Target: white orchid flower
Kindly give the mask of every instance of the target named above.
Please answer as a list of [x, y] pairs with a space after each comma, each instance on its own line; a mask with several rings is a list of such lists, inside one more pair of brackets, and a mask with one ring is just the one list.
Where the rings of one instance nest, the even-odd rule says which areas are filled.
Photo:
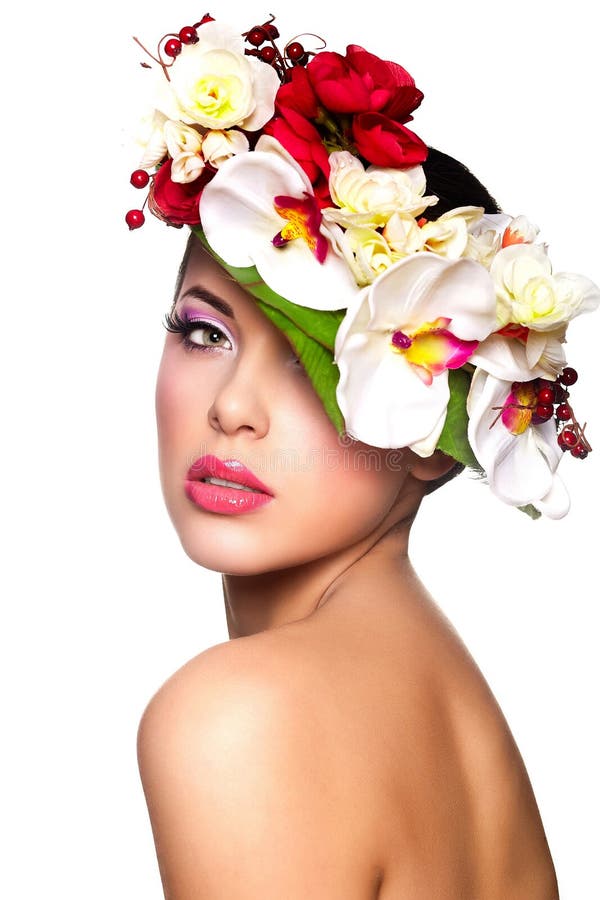
[[359, 290], [344, 252], [341, 228], [324, 222], [310, 182], [303, 170], [273, 137], [262, 135], [253, 152], [239, 154], [225, 161], [204, 189], [201, 200], [202, 225], [210, 247], [228, 264], [237, 267], [255, 267], [271, 289], [293, 303], [321, 310], [333, 310], [347, 308]]
[[335, 358], [340, 372], [337, 400], [350, 436], [377, 447], [409, 447], [422, 457], [433, 454], [445, 421], [449, 396], [448, 369], [461, 367], [495, 326], [495, 300], [493, 284], [486, 270], [471, 260], [450, 261], [431, 253], [419, 253], [398, 262], [385, 271], [369, 288], [365, 288], [349, 307], [336, 335]]
[[492, 492], [506, 503], [515, 506], [533, 505], [542, 513], [551, 518], [561, 518], [569, 511], [570, 502], [566, 489], [556, 471], [563, 454], [557, 442], [556, 426], [553, 419], [534, 425], [533, 412], [536, 394], [531, 384], [524, 383], [514, 388], [511, 382], [498, 379], [478, 368], [473, 377], [467, 401], [467, 409], [469, 417], [468, 436], [473, 452], [486, 473]]

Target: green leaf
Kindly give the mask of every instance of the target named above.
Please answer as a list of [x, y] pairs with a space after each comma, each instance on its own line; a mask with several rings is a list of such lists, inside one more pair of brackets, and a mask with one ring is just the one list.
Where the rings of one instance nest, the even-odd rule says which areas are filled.
[[286, 336], [292, 345], [304, 368], [330, 419], [340, 435], [344, 430], [344, 420], [336, 399], [336, 389], [339, 378], [339, 371], [333, 360], [333, 354], [318, 342], [307, 335], [290, 319], [278, 309], [258, 300], [258, 305], [263, 312]]
[[540, 511], [532, 504], [526, 504], [528, 505], [516, 507], [520, 510], [528, 515], [535, 520], [541, 517]]
[[193, 226], [192, 230], [211, 254], [230, 275], [256, 298], [265, 304], [279, 311], [307, 336], [333, 352], [336, 334], [340, 324], [345, 315], [345, 309], [333, 311], [317, 310], [295, 304], [276, 293], [263, 281], [255, 267], [234, 267], [229, 265], [217, 254], [211, 248], [201, 228]]
[[462, 369], [448, 371], [450, 396], [445, 423], [437, 445], [438, 448], [458, 461], [484, 475], [484, 473], [472, 450], [467, 436], [468, 416], [466, 408], [466, 401], [470, 386], [471, 379], [469, 373]]

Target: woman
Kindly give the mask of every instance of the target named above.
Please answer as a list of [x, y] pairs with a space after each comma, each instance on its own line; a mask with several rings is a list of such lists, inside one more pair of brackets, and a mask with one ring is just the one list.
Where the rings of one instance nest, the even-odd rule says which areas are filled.
[[[482, 325], [489, 286], [482, 233], [473, 229], [473, 207], [497, 208], [478, 183], [435, 151], [418, 161], [421, 146], [409, 136], [410, 163], [424, 162], [428, 192], [398, 219], [388, 210], [375, 229], [393, 256], [385, 264], [363, 239], [366, 218], [382, 215], [381, 205], [351, 206], [345, 197], [344, 179], [355, 164], [342, 154], [330, 159], [329, 199], [324, 199], [321, 162], [313, 156], [301, 167], [314, 187], [300, 208], [282, 189], [273, 191], [279, 227], [266, 251], [254, 243], [263, 221], [243, 219], [256, 185], [290, 171], [289, 158], [272, 143], [289, 140], [289, 90], [279, 100], [280, 119], [270, 110], [257, 125], [255, 109], [238, 110], [236, 123], [192, 118], [192, 132], [159, 122], [168, 152], [151, 189], [151, 209], [174, 224], [173, 184], [182, 184], [200, 211], [204, 233], [192, 238], [184, 261], [157, 384], [161, 480], [169, 513], [189, 558], [222, 573], [230, 641], [213, 647], [183, 667], [154, 697], [141, 720], [139, 742], [141, 768], [166, 897], [341, 897], [557, 897], [556, 876], [531, 787], [510, 731], [480, 672], [415, 575], [407, 556], [409, 530], [424, 494], [463, 462], [460, 449], [448, 456], [446, 398], [442, 422], [425, 420], [422, 403], [407, 409], [382, 401], [374, 422], [370, 405], [380, 400], [368, 370], [357, 368], [368, 299], [372, 310], [386, 291], [418, 306], [422, 281], [433, 310], [438, 296], [455, 297], [453, 315], [418, 328], [396, 327], [392, 340], [410, 391], [441, 384], [468, 361], [477, 366], [467, 401], [470, 439], [496, 493], [513, 505], [525, 505], [501, 461], [492, 460], [479, 408], [504, 359], [505, 341], [520, 341], [510, 360], [508, 382], [519, 379], [495, 416], [516, 440], [524, 434], [550, 380], [544, 366], [557, 365], [553, 398], [559, 406], [571, 377], [557, 345], [545, 341], [527, 380], [520, 375], [525, 340]], [[298, 305], [310, 290], [308, 260], [333, 298], [312, 295], [306, 305], [323, 313], [348, 307], [348, 315], [336, 325], [335, 355], [341, 378], [336, 397], [353, 438], [340, 437], [327, 386], [319, 379], [313, 351], [290, 325], [292, 307], [278, 305], [270, 290]], [[563, 490], [546, 455], [542, 476], [537, 454], [526, 479], [538, 508], [555, 517], [566, 513]], [[234, 124], [241, 132], [265, 129], [259, 145], [222, 158], [223, 136]], [[541, 255], [529, 233], [520, 241], [516, 226], [502, 229], [509, 255]], [[352, 254], [334, 253], [331, 223], [346, 232]], [[264, 281], [231, 278], [247, 255]], [[583, 283], [577, 312], [594, 308], [597, 291]], [[347, 264], [362, 291], [332, 273], [331, 261]], [[334, 214], [311, 230], [315, 196]], [[199, 23], [199, 46], [218, 32], [208, 23]], [[345, 59], [352, 77], [364, 74], [363, 59]], [[477, 296], [480, 307], [468, 322], [465, 297]], [[179, 109], [186, 109], [178, 90], [175, 63], [170, 78]], [[373, 126], [359, 155], [371, 162]], [[306, 279], [291, 281], [303, 253]], [[535, 383], [535, 406], [521, 386]], [[184, 58], [181, 46], [171, 43], [168, 55]], [[574, 414], [568, 421], [585, 451]], [[357, 144], [365, 120], [352, 123]], [[359, 283], [369, 265], [372, 288]], [[218, 151], [209, 149], [219, 129]], [[141, 222], [128, 213], [130, 228]]]

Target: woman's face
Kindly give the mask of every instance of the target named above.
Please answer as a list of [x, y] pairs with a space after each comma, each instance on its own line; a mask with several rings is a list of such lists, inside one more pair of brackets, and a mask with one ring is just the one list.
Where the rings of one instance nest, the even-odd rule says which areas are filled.
[[[167, 509], [187, 555], [201, 566], [228, 574], [257, 574], [298, 565], [346, 549], [371, 534], [391, 509], [406, 478], [410, 452], [382, 450], [339, 437], [287, 339], [260, 310], [254, 300], [195, 242], [174, 311], [184, 320], [209, 323], [188, 332], [189, 350], [183, 334], [167, 332], [156, 385], [156, 404], [161, 482]], [[268, 490], [271, 497], [227, 487], [211, 487], [198, 480], [207, 474], [200, 461], [207, 456], [240, 461]]]

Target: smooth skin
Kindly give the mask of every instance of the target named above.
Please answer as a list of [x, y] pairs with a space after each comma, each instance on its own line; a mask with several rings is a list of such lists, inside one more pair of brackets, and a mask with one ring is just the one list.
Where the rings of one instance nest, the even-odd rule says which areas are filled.
[[[210, 319], [227, 336], [208, 352], [185, 350], [178, 334], [167, 334], [157, 382], [156, 399], [161, 479], [166, 505], [185, 552], [198, 564], [222, 573], [230, 640], [205, 650], [173, 675], [149, 702], [139, 726], [139, 762], [166, 900], [531, 900], [557, 900], [554, 868], [529, 778], [507, 724], [479, 669], [412, 569], [408, 556], [409, 530], [429, 480], [441, 477], [453, 462], [438, 452], [424, 460], [405, 450], [395, 457], [357, 442], [341, 443], [285, 337], [270, 323], [247, 294], [196, 243], [189, 259], [176, 307]], [[274, 500], [257, 511], [235, 517], [206, 512], [187, 499], [182, 486], [189, 465], [202, 453], [239, 459], [273, 490]], [[230, 304], [233, 317], [226, 316], [197, 295], [204, 289]], [[193, 339], [207, 344], [206, 330], [194, 332]]]

